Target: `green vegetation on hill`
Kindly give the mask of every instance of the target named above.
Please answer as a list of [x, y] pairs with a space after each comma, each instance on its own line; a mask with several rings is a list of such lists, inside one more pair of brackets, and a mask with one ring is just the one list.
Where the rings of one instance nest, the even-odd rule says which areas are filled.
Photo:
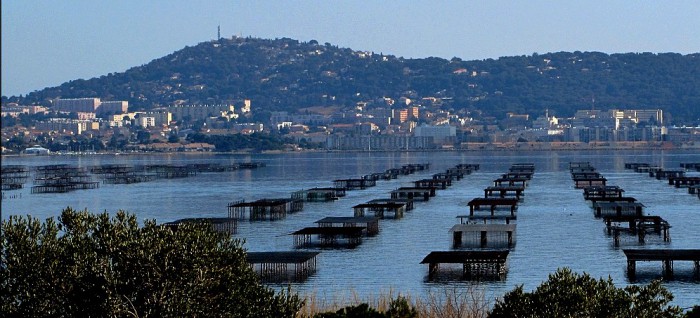
[[55, 98], [101, 97], [106, 100], [128, 100], [132, 110], [170, 105], [177, 102], [192, 104], [238, 103], [243, 99], [253, 99], [255, 113], [264, 113], [279, 110], [291, 111], [312, 106], [352, 106], [358, 102], [377, 102], [383, 98], [411, 98], [434, 97], [443, 98], [445, 108], [457, 110], [463, 109], [489, 116], [503, 117], [506, 111], [540, 116], [546, 109], [559, 117], [572, 116], [576, 110], [593, 108], [662, 109], [671, 114], [676, 124], [692, 124], [700, 121], [700, 54], [683, 55], [672, 53], [656, 54], [646, 53], [607, 54], [596, 52], [563, 52], [470, 61], [438, 58], [408, 59], [377, 53], [356, 51], [314, 41], [302, 42], [287, 38], [271, 40], [251, 38], [233, 38], [206, 42], [180, 50], [141, 66], [91, 79], [70, 81], [59, 86], [42, 89], [21, 97], [2, 97], [2, 102], [39, 103], [47, 105], [49, 100]]

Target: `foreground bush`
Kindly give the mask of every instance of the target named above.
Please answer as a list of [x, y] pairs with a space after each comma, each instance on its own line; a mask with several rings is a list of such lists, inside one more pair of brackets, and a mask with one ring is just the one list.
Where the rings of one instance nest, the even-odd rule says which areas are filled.
[[377, 294], [364, 297], [354, 293], [336, 295], [330, 298], [320, 298], [315, 294], [304, 296], [304, 304], [297, 317], [330, 318], [371, 317], [402, 318], [416, 317], [425, 318], [486, 318], [490, 305], [479, 285], [469, 284], [460, 286], [431, 288], [423, 297], [418, 298], [402, 294], [396, 295], [392, 290], [381, 291]]
[[206, 224], [183, 224], [175, 232], [170, 228], [156, 225], [154, 221], [146, 221], [142, 227], [138, 226], [135, 216], [119, 211], [113, 219], [106, 213], [95, 215], [85, 211], [77, 212], [69, 208], [63, 211], [57, 222], [51, 218], [42, 223], [34, 218], [13, 216], [2, 223], [0, 259], [0, 312], [7, 316], [105, 317], [109, 316], [170, 317], [216, 316], [239, 317], [293, 317], [302, 304], [298, 297], [289, 293], [276, 293], [260, 284], [255, 274], [247, 264], [241, 242], [212, 231]]
[[597, 280], [586, 274], [579, 275], [568, 269], [561, 269], [550, 275], [548, 280], [529, 293], [523, 291], [522, 285], [505, 294], [502, 300], [497, 301], [489, 316], [494, 318], [503, 317], [651, 317], [684, 317], [682, 310], [676, 306], [668, 306], [669, 302], [673, 300], [672, 294], [661, 285], [660, 281], [655, 281], [645, 286], [638, 286], [634, 285], [623, 288], [616, 288], [611, 279], [603, 280]]
[[387, 311], [379, 311], [378, 309], [370, 307], [367, 303], [362, 303], [358, 305], [345, 307], [334, 312], [319, 313], [313, 316], [315, 318], [418, 318], [418, 311], [413, 307], [405, 297], [399, 296], [396, 298], [391, 300]]

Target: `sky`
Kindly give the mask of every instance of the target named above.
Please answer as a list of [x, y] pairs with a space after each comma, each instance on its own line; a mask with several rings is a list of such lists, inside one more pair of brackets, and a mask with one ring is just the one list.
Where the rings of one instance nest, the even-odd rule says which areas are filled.
[[412, 58], [437, 57], [470, 60], [563, 51], [597, 51], [607, 53], [649, 52], [658, 53], [673, 52], [685, 54], [700, 52], [700, 2], [693, 0], [659, 1], [578, 0], [566, 1], [510, 0], [410, 1], [383, 0], [379, 1], [275, 0], [240, 1], [232, 0], [126, 0], [112, 1], [78, 0], [3, 0], [1, 8], [1, 96], [14, 96], [56, 86], [71, 80], [97, 77], [139, 66], [188, 46], [215, 39], [219, 25], [222, 37], [240, 36], [272, 39], [285, 37], [303, 41], [314, 40], [352, 49]]

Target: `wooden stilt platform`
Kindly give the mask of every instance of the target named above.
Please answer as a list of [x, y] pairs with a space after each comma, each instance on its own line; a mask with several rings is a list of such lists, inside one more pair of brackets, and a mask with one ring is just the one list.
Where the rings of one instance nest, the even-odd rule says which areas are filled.
[[482, 206], [488, 206], [491, 215], [495, 215], [495, 212], [498, 207], [504, 207], [509, 208], [510, 215], [514, 216], [517, 209], [518, 200], [513, 198], [476, 198], [471, 200], [468, 204], [470, 208], [470, 216], [473, 216], [475, 211], [480, 210]]
[[13, 190], [22, 189], [28, 178], [30, 174], [30, 170], [26, 166], [20, 165], [4, 165], [1, 169], [1, 178], [2, 190]]
[[83, 189], [95, 189], [99, 188], [99, 182], [67, 182], [63, 183], [54, 183], [42, 185], [33, 186], [31, 189], [31, 193], [63, 193], [76, 190]]
[[622, 233], [629, 233], [629, 234], [637, 237], [637, 242], [640, 244], [645, 244], [648, 239], [648, 236], [655, 234], [664, 242], [670, 242], [670, 236], [669, 232], [670, 226], [668, 222], [659, 216], [607, 216], [603, 218], [606, 225], [607, 233], [613, 237], [614, 246], [616, 247], [620, 246], [620, 238]]
[[587, 188], [585, 187], [600, 186], [606, 186], [607, 179], [601, 176], [596, 177], [594, 176], [590, 176], [586, 177], [583, 177], [573, 178], [575, 184], [575, 188], [580, 189]]
[[583, 188], [584, 199], [588, 200], [598, 198], [622, 197], [624, 190], [618, 186], [592, 186]]
[[[315, 247], [313, 246], [324, 247], [341, 247], [354, 248], [362, 243], [362, 235], [365, 230], [365, 227], [353, 226], [346, 226], [342, 227], [309, 227], [293, 232], [295, 248]], [[312, 240], [313, 235], [317, 237], [317, 241]]]
[[456, 224], [450, 229], [453, 239], [453, 248], [506, 248], [510, 249], [515, 247], [516, 240], [515, 236], [516, 224], [480, 224], [469, 223], [465, 224]]
[[651, 171], [649, 172], [649, 176], [657, 179], [658, 180], [667, 180], [672, 177], [681, 177], [685, 176], [685, 170], [671, 170], [659, 169], [661, 170]]
[[589, 163], [591, 162], [570, 162], [569, 164], [569, 168], [570, 170], [574, 169], [583, 168], [590, 168], [593, 166]]
[[504, 174], [503, 175], [502, 173], [501, 178], [506, 179], [518, 179], [525, 178], [529, 180], [531, 179], [534, 174], [534, 172], [509, 172]]
[[630, 279], [634, 279], [636, 276], [636, 262], [643, 261], [651, 262], [658, 261], [662, 262], [663, 272], [663, 276], [666, 278], [673, 278], [673, 263], [676, 261], [692, 261], [694, 264], [694, 279], [700, 279], [700, 249], [622, 249], [627, 259], [627, 274]]
[[648, 167], [651, 165], [648, 163], [625, 163], [624, 166], [625, 169], [631, 170], [635, 170], [639, 167]]
[[640, 166], [635, 168], [634, 171], [638, 173], [643, 173], [647, 174], [650, 172], [652, 172], [662, 170], [662, 168], [658, 166], [653, 166], [649, 165], [651, 166]]
[[672, 185], [677, 188], [685, 187], [689, 187], [697, 185], [700, 185], [700, 177], [681, 176], [683, 177], [669, 177], [668, 180], [669, 185]]
[[460, 219], [460, 224], [475, 223], [488, 223], [490, 222], [500, 224], [504, 223], [509, 224], [517, 220], [517, 216], [503, 215], [487, 215], [459, 215], [455, 217]]
[[472, 171], [470, 172], [478, 171], [480, 168], [480, 164], [471, 164], [461, 163], [463, 164], [458, 164], [454, 167], [456, 168], [467, 171]]
[[247, 218], [251, 221], [269, 220], [272, 221], [282, 219], [286, 217], [287, 213], [292, 213], [300, 211], [303, 209], [303, 201], [295, 199], [290, 199], [285, 198], [281, 199], [262, 199], [251, 202], [239, 201], [233, 202], [228, 205], [228, 216], [235, 219], [242, 220]]
[[515, 163], [517, 164], [512, 164], [510, 168], [509, 167], [509, 172], [514, 173], [534, 173], [535, 169], [535, 164], [531, 163]]
[[451, 187], [452, 183], [450, 179], [443, 180], [431, 179], [422, 179], [420, 180], [414, 181], [415, 188], [416, 187], [434, 187], [437, 189], [447, 189], [450, 185]]
[[626, 202], [628, 203], [637, 202], [637, 199], [633, 197], [609, 197], [605, 198], [591, 198], [587, 199], [588, 203], [589, 201], [592, 208], [596, 203], [601, 202]]
[[611, 216], [637, 216], [639, 217], [643, 215], [643, 208], [645, 207], [642, 203], [636, 202], [595, 202], [592, 206], [592, 208], [596, 217]]
[[432, 197], [436, 195], [436, 187], [401, 187], [391, 192], [391, 199], [406, 199], [415, 200], [428, 201]]
[[508, 178], [500, 178], [494, 179], [493, 184], [493, 185], [497, 187], [504, 186], [518, 186], [527, 187], [530, 180], [530, 178], [524, 177], [520, 177], [516, 178], [514, 177], [510, 177]]
[[36, 168], [34, 183], [36, 185], [31, 188], [31, 193], [62, 193], [82, 189], [94, 189], [99, 188], [99, 182], [93, 182], [91, 177], [84, 168], [67, 165], [50, 165], [46, 166], [40, 166]]
[[445, 173], [449, 176], [454, 180], [459, 180], [463, 179], [465, 174], [467, 174], [472, 173], [470, 171], [467, 173], [463, 170], [458, 168], [448, 168]]
[[304, 280], [316, 272], [318, 252], [290, 251], [279, 251], [275, 252], [247, 252], [247, 261], [250, 265], [264, 282], [283, 282], [290, 281], [299, 282]]
[[331, 188], [313, 188], [299, 191], [292, 193], [292, 199], [296, 199], [303, 200], [309, 202], [324, 202], [337, 200], [341, 197], [346, 196], [346, 192], [344, 188], [329, 187]]
[[523, 197], [525, 188], [524, 186], [513, 185], [515, 186], [491, 186], [487, 187], [484, 191], [484, 197], [487, 198], [493, 197], [500, 198], [514, 198], [519, 200]]
[[507, 262], [508, 250], [494, 250], [480, 251], [434, 251], [427, 255], [421, 262], [421, 264], [428, 264], [428, 280], [433, 280], [437, 276], [440, 269], [440, 264], [462, 264], [462, 279], [474, 279], [493, 278], [501, 280], [505, 278], [507, 271]]
[[696, 194], [700, 195], [700, 185], [696, 185], [692, 186], [689, 186], [688, 189], [688, 193], [691, 194]]
[[365, 189], [369, 187], [373, 187], [376, 186], [376, 180], [370, 180], [362, 178], [358, 178], [356, 179], [338, 179], [333, 181], [336, 188], [340, 188], [348, 190]]
[[403, 204], [405, 207], [405, 211], [410, 211], [414, 209], [414, 203], [412, 199], [402, 198], [385, 198], [383, 199], [374, 199], [367, 202], [368, 203], [372, 204], [373, 203], [396, 203]]
[[435, 173], [437, 174], [433, 174], [432, 179], [435, 180], [441, 180], [450, 181], [450, 183], [453, 179], [455, 180], [459, 180], [455, 175], [447, 173]]
[[320, 227], [331, 227], [335, 226], [352, 227], [357, 227], [358, 225], [362, 225], [365, 227], [367, 236], [376, 236], [379, 232], [379, 217], [326, 217], [315, 222]]
[[354, 212], [354, 217], [363, 217], [370, 213], [372, 213], [375, 217], [382, 218], [382, 219], [392, 217], [390, 218], [398, 219], [402, 218], [405, 211], [406, 211], [405, 204], [396, 202], [387, 202], [385, 203], [365, 203], [353, 206]]

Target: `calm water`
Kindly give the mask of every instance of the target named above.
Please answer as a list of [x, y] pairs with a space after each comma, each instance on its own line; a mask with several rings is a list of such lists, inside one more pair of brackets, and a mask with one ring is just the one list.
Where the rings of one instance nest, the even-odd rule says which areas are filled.
[[[165, 163], [233, 163], [253, 161], [266, 162], [267, 168], [221, 173], [204, 173], [185, 179], [159, 180], [140, 184], [122, 185], [103, 184], [97, 190], [81, 190], [64, 194], [30, 194], [31, 180], [23, 189], [3, 193], [22, 197], [2, 200], [2, 216], [30, 214], [41, 219], [58, 215], [62, 208], [69, 206], [94, 212], [125, 210], [134, 213], [141, 219], [154, 219], [163, 222], [194, 216], [211, 217], [226, 216], [226, 205], [233, 200], [288, 197], [293, 191], [316, 187], [329, 187], [334, 179], [352, 178], [412, 163], [431, 163], [429, 170], [387, 181], [378, 181], [377, 186], [364, 190], [349, 191], [346, 197], [331, 203], [305, 203], [304, 210], [275, 222], [240, 222], [237, 236], [246, 240], [245, 247], [251, 251], [293, 250], [293, 237], [287, 234], [304, 227], [315, 226], [314, 221], [327, 216], [352, 216], [352, 206], [377, 198], [388, 198], [390, 191], [462, 163], [480, 164], [482, 169], [457, 182], [427, 202], [416, 202], [414, 210], [406, 213], [403, 219], [380, 221], [380, 235], [365, 240], [356, 249], [326, 249], [318, 256], [318, 272], [304, 283], [292, 286], [298, 291], [325, 297], [341, 297], [354, 293], [364, 296], [391, 291], [421, 295], [446, 288], [463, 287], [474, 284], [492, 300], [522, 283], [527, 291], [533, 289], [558, 268], [565, 267], [597, 277], [611, 277], [618, 286], [629, 284], [625, 274], [626, 260], [621, 250], [612, 247], [612, 240], [604, 234], [604, 222], [595, 218], [580, 190], [574, 189], [567, 165], [572, 161], [590, 161], [608, 180], [608, 184], [619, 186], [646, 206], [646, 214], [663, 216], [671, 225], [672, 242], [647, 244], [647, 248], [699, 248], [700, 200], [688, 194], [686, 189], [676, 189], [664, 182], [624, 169], [624, 162], [645, 162], [675, 169], [683, 162], [700, 162], [700, 154], [687, 152], [649, 151], [600, 152], [464, 152], [398, 153], [309, 153], [274, 155], [166, 155], [162, 156], [14, 157], [3, 158], [3, 164], [22, 164], [30, 166], [64, 163], [87, 166], [109, 163], [140, 164]], [[467, 201], [483, 195], [483, 190], [514, 163], [535, 163], [537, 170], [518, 209], [517, 246], [509, 255], [509, 271], [505, 281], [474, 283], [426, 283], [427, 266], [418, 263], [432, 250], [450, 250], [451, 237], [447, 231], [458, 221], [456, 216], [468, 213]], [[700, 283], [691, 281], [692, 263], [680, 262], [674, 266], [678, 279], [664, 283], [676, 297], [674, 303], [683, 307], [700, 304]], [[641, 283], [661, 274], [661, 263], [640, 263], [637, 269]]]

